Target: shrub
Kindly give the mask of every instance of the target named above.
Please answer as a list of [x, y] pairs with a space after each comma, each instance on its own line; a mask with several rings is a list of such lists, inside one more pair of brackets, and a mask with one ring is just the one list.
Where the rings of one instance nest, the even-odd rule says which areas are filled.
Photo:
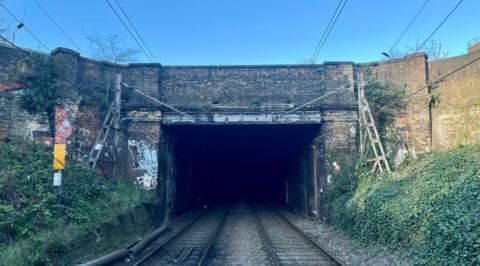
[[408, 249], [415, 255], [415, 263], [433, 265], [480, 265], [480, 185], [480, 146], [473, 147], [460, 147], [451, 151], [431, 152], [414, 161], [405, 162], [395, 174], [377, 176], [366, 174], [360, 175], [354, 190], [342, 193], [332, 199], [331, 209], [335, 226], [344, 230], [356, 239], [367, 245], [381, 245], [393, 249]]
[[21, 97], [22, 106], [28, 111], [32, 113], [45, 112], [48, 116], [49, 121], [53, 131], [54, 119], [54, 108], [57, 103], [57, 100], [64, 96], [64, 91], [58, 86], [58, 74], [59, 70], [58, 67], [53, 60], [49, 59], [43, 62], [30, 71], [23, 73], [18, 77], [24, 86], [25, 90]]
[[43, 145], [31, 142], [11, 142], [5, 141], [0, 143], [0, 256], [3, 260], [15, 261], [17, 265], [47, 265], [51, 257], [65, 249], [64, 244], [81, 232], [85, 233], [94, 230], [96, 226], [113, 218], [117, 214], [143, 201], [149, 200], [139, 189], [116, 180], [107, 180], [81, 165], [71, 162], [67, 163], [66, 168], [63, 173], [62, 187], [52, 187], [53, 172], [51, 168], [52, 158], [51, 152]]

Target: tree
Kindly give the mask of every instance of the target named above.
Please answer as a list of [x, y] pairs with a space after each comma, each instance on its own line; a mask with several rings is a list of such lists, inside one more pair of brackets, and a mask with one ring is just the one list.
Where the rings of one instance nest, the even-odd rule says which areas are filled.
[[430, 45], [426, 46], [423, 50], [427, 53], [430, 60], [435, 60], [444, 59], [448, 57], [449, 53], [443, 49], [442, 43], [431, 40]]
[[431, 41], [422, 47], [420, 47], [420, 43], [418, 40], [414, 48], [410, 46], [403, 50], [395, 49], [389, 51], [390, 58], [394, 59], [396, 58], [400, 58], [410, 54], [418, 53], [419, 52], [423, 52], [427, 53], [429, 59], [431, 60], [435, 60], [444, 59], [448, 57], [449, 53], [445, 51], [443, 46], [441, 42], [438, 42], [432, 39]]
[[89, 43], [89, 55], [96, 59], [108, 61], [115, 63], [125, 63], [135, 61], [138, 59], [136, 57], [139, 53], [139, 51], [133, 48], [127, 47], [124, 44], [123, 40], [116, 34], [111, 35], [103, 37], [95, 33], [85, 35]]

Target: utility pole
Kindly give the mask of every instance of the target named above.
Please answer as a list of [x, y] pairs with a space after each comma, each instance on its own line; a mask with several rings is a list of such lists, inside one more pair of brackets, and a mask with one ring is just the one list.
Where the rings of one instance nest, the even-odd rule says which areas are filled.
[[121, 74], [117, 74], [116, 77], [115, 95], [114, 102], [115, 100], [114, 111], [115, 111], [117, 115], [114, 120], [114, 127], [115, 129], [119, 129], [120, 125], [121, 117], [120, 119], [121, 109], [121, 105], [122, 85], [122, 76]]
[[120, 130], [121, 120], [121, 107], [122, 85], [122, 75], [117, 73], [116, 78], [115, 86], [114, 105], [114, 110], [115, 114], [113, 124], [114, 133], [113, 136], [114, 162], [118, 162], [118, 148], [120, 145], [121, 135], [119, 131]]
[[312, 158], [312, 176], [313, 180], [314, 196], [314, 214], [317, 218], [319, 215], [319, 196], [318, 189], [317, 170], [317, 149], [315, 145], [311, 145], [310, 148], [311, 148]]

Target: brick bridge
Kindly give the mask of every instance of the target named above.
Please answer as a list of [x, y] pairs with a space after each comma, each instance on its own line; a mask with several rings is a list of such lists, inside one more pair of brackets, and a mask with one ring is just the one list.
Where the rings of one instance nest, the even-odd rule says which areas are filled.
[[[158, 211], [168, 216], [181, 212], [196, 204], [222, 200], [229, 196], [263, 197], [273, 200], [279, 200], [308, 215], [325, 216], [326, 191], [334, 178], [330, 159], [338, 162], [340, 167], [351, 162], [356, 148], [357, 107], [355, 93], [354, 75], [366, 67], [352, 62], [328, 62], [312, 65], [196, 66], [168, 66], [157, 64], [137, 64], [121, 65], [84, 58], [76, 52], [59, 47], [50, 54], [28, 51], [30, 55], [39, 59], [52, 58], [59, 62], [61, 69], [59, 82], [66, 95], [62, 101], [73, 125], [73, 133], [67, 145], [70, 159], [83, 160], [90, 150], [105, 114], [105, 93], [112, 90], [116, 75], [120, 74], [126, 84], [187, 114], [183, 115], [125, 90], [122, 111], [123, 130], [115, 131], [121, 140], [117, 148], [118, 156], [114, 161], [111, 146], [103, 154], [99, 166], [104, 173], [120, 176], [156, 193], [158, 200]], [[7, 92], [8, 83], [15, 84], [15, 76], [34, 68], [35, 64], [23, 53], [13, 48], [0, 46], [0, 81], [3, 85], [0, 100], [11, 108], [18, 102], [17, 95]], [[26, 116], [19, 125], [12, 124], [5, 132], [12, 135], [16, 128], [30, 128], [33, 135], [49, 128], [41, 114], [36, 116]], [[328, 96], [294, 111], [298, 107], [323, 95]], [[0, 118], [0, 122], [13, 120], [4, 113]], [[380, 75], [385, 68], [378, 67]]]

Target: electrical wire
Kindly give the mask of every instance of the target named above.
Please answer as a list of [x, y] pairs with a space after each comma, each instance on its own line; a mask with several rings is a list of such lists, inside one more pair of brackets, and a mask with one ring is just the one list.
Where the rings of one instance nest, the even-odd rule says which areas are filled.
[[390, 51], [393, 51], [400, 41], [404, 36], [418, 17], [430, 0], [426, 0], [421, 7], [417, 12], [413, 18], [412, 18], [407, 26], [400, 35], [392, 46], [391, 45]]
[[60, 25], [60, 24], [55, 21], [55, 20], [46, 10], [37, 0], [33, 0], [36, 4], [48, 18], [70, 42], [77, 50], [81, 52], [81, 50], [79, 47], [73, 40]]
[[24, 9], [21, 21], [23, 22], [25, 19], [27, 11], [28, 5], [28, 4], [27, 0], [25, 0], [24, 3]]
[[[422, 49], [426, 44], [440, 28], [454, 12], [460, 5], [464, 0], [460, 0], [456, 5], [441, 22], [432, 32], [428, 37], [416, 50], [418, 51]], [[396, 75], [391, 78], [391, 80], [394, 80], [403, 73], [408, 64], [407, 64], [412, 57], [403, 57], [405, 58], [405, 62], [403, 62], [403, 65], [397, 73]]]
[[463, 2], [465, 0], [460, 0], [457, 4], [449, 13], [441, 22], [435, 29], [428, 37], [420, 46], [418, 49], [418, 50], [422, 49], [425, 45], [433, 36], [440, 28], [448, 19], [455, 11]]
[[[424, 85], [423, 85], [418, 89], [409, 94], [402, 98], [402, 100], [405, 100], [419, 93], [425, 89], [428, 89], [431, 84], [432, 84], [436, 85], [440, 83], [445, 81], [447, 78], [451, 76], [457, 72], [470, 66], [474, 63], [478, 61], [480, 61], [480, 57], [474, 59], [467, 63], [459, 67], [452, 71], [437, 79], [430, 84]], [[395, 104], [388, 104], [383, 107], [390, 107], [394, 105]], [[373, 115], [377, 114], [381, 111], [378, 111], [372, 114]]]
[[309, 61], [312, 64], [316, 54], [326, 34], [332, 23], [335, 18], [338, 11], [339, 10], [343, 0], [340, 0], [334, 12], [331, 17], [329, 22], [323, 33], [321, 38], [316, 47]]
[[[23, 54], [31, 59], [38, 64], [41, 65], [45, 63], [39, 59], [31, 55], [31, 52], [26, 51], [23, 49], [19, 47], [12, 42], [6, 38], [0, 35], [0, 39], [7, 43], [11, 46], [19, 51]], [[74, 82], [67, 78], [59, 74], [59, 78], [65, 82], [71, 85], [80, 91], [90, 96], [91, 92], [87, 91], [83, 88], [79, 86]], [[87, 105], [90, 106], [103, 107], [103, 105], [89, 104]], [[65, 65], [61, 62], [58, 63], [63, 67]]]
[[151, 51], [146, 43], [139, 32], [134, 25], [118, 1], [119, 0], [115, 0], [116, 3], [122, 13], [127, 20], [127, 21], [137, 35], [144, 46], [148, 52], [151, 57], [152, 58], [153, 58], [155, 62], [158, 62]]
[[152, 63], [156, 61], [155, 60], [149, 56], [148, 52], [145, 49], [140, 43], [133, 33], [121, 17], [119, 13], [117, 11], [109, 1], [110, 0], [105, 0], [110, 8], [114, 13], [124, 27], [128, 32], [130, 35], [142, 52], [146, 55], [147, 59], [151, 61]]
[[[348, 1], [349, 0], [340, 0], [322, 36], [310, 60], [309, 59], [309, 64], [313, 65], [314, 64], [319, 53], [323, 47], [329, 35]], [[311, 104], [340, 91], [343, 89], [347, 88], [351, 85], [349, 83], [348, 85], [340, 87], [303, 104], [282, 113], [280, 117], [282, 117], [287, 114], [291, 113]], [[356, 81], [354, 79], [354, 84]]]
[[21, 21], [3, 4], [0, 1], [0, 6], [13, 18], [16, 20], [19, 25], [22, 24], [23, 26], [32, 37], [48, 52], [51, 50], [34, 34], [22, 21]]
[[348, 0], [342, 1], [344, 0], [340, 0], [339, 4], [332, 17], [323, 34], [321, 39], [310, 60], [310, 64], [313, 64], [316, 60], [320, 52], [334, 27], [344, 8], [348, 1]]

